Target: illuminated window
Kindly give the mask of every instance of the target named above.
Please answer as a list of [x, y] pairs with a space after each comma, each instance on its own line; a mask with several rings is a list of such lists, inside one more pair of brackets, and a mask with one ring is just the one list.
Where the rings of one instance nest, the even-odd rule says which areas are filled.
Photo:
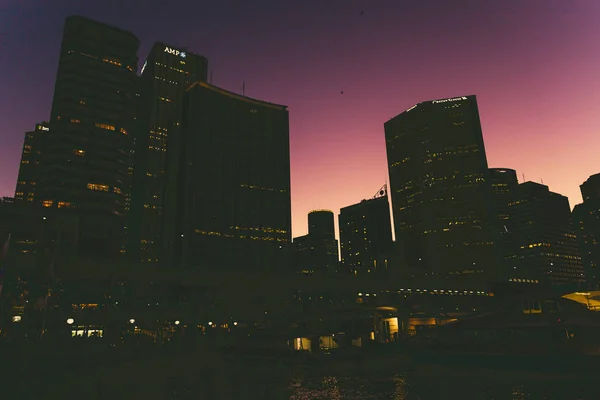
[[45, 207], [52, 207], [53, 203], [53, 200], [45, 200], [42, 202], [42, 206]]
[[120, 128], [120, 132], [125, 135], [128, 135], [127, 131], [123, 128]]
[[77, 119], [71, 119], [70, 122], [73, 123], [80, 123], [81, 121]]
[[59, 201], [57, 204], [58, 208], [71, 208], [71, 203], [69, 202]]
[[115, 126], [106, 124], [96, 123], [95, 122], [95, 126], [102, 129], [114, 131], [115, 130]]
[[86, 105], [86, 101], [82, 99], [82, 100], [79, 101], [79, 104], [82, 105]]
[[108, 192], [109, 188], [109, 186], [107, 185], [91, 183], [88, 183], [87, 186], [88, 189], [91, 190]]
[[114, 192], [120, 194], [121, 194], [121, 189], [117, 187], [114, 187]]
[[29, 164], [29, 160], [22, 160], [22, 162], [20, 163], [25, 164]]
[[78, 156], [84, 156], [86, 152], [85, 150], [77, 149], [75, 151], [74, 149], [74, 154]]
[[17, 192], [14, 194], [18, 197], [24, 196], [22, 195], [25, 193], [22, 192]]

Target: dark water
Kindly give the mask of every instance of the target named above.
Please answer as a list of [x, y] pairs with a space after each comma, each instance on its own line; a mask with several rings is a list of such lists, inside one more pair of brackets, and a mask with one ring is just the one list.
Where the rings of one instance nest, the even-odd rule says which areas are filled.
[[444, 380], [423, 378], [413, 382], [407, 374], [401, 374], [395, 377], [386, 378], [335, 377], [331, 376], [319, 378], [295, 378], [290, 385], [290, 400], [435, 400], [439, 399], [484, 400], [561, 400], [600, 399], [600, 387], [592, 381], [570, 380], [554, 380], [516, 383], [504, 381], [498, 382], [491, 376], [489, 381], [465, 377], [461, 379]]

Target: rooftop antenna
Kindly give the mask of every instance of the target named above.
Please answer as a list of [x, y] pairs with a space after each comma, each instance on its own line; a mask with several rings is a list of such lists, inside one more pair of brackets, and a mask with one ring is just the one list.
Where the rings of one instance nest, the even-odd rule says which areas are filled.
[[212, 69], [209, 73], [209, 84], [212, 84], [212, 80], [213, 74]]
[[523, 183], [525, 182], [525, 177], [524, 173], [522, 173]]
[[245, 96], [245, 80], [243, 81], [242, 90], [242, 95]]
[[541, 180], [541, 184], [544, 184], [543, 179], [542, 177]]

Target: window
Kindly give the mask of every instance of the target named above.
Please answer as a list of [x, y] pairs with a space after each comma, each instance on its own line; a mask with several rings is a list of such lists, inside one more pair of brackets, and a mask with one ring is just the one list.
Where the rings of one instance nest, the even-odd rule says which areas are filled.
[[87, 186], [88, 189], [91, 190], [108, 192], [109, 188], [109, 186], [107, 185], [92, 183], [88, 183]]
[[127, 131], [123, 128], [120, 128], [120, 132], [125, 135], [128, 135]]
[[22, 162], [20, 163], [25, 164], [29, 164], [29, 160], [22, 160]]
[[53, 200], [45, 200], [43, 201], [42, 202], [42, 206], [45, 207], [52, 207], [53, 203]]
[[115, 186], [114, 188], [114, 192], [120, 194], [121, 194], [121, 189]]
[[71, 119], [70, 122], [73, 123], [80, 123], [81, 121], [77, 119]]
[[74, 149], [74, 154], [78, 156], [84, 156], [86, 152], [85, 150], [77, 149], [75, 151]]
[[115, 130], [115, 126], [106, 124], [99, 123], [95, 123], [95, 126], [102, 129], [114, 131]]
[[71, 203], [69, 202], [59, 201], [57, 205], [59, 209], [60, 208], [71, 208]]

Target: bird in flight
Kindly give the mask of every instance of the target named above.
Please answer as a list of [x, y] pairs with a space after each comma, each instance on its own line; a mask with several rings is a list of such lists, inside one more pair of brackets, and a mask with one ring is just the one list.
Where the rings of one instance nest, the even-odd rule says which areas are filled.
[[341, 91], [341, 94], [344, 94], [344, 91]]
[[360, 15], [364, 15], [364, 11], [361, 11]]

